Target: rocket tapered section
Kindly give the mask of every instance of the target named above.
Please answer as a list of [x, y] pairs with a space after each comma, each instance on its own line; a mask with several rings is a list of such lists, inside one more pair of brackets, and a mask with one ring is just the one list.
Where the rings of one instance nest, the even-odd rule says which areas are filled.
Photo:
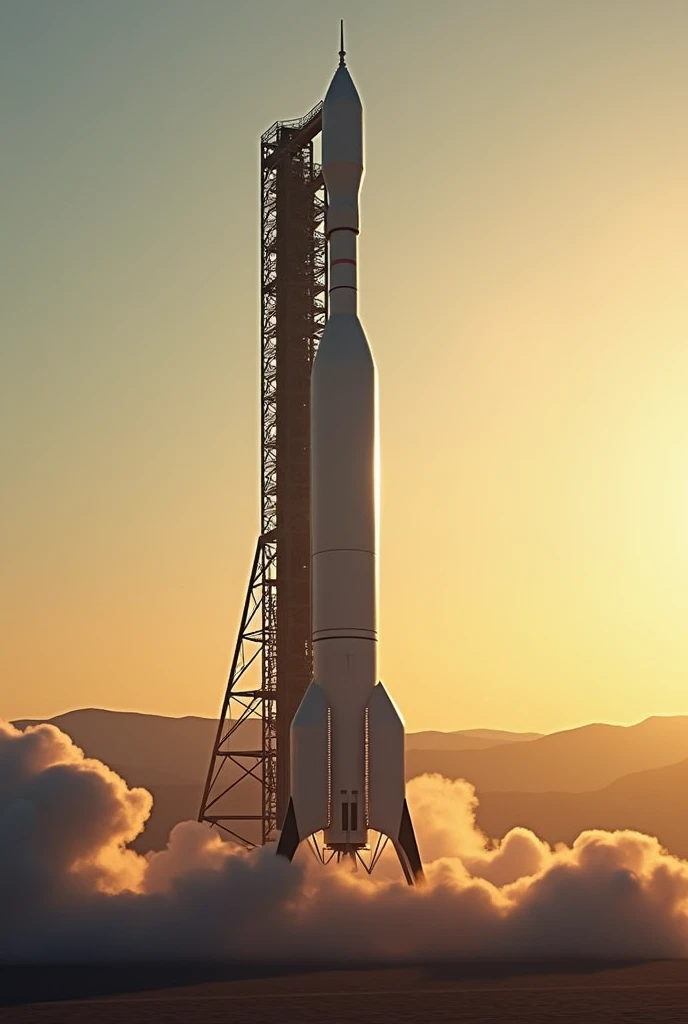
[[345, 64], [342, 38], [340, 61], [323, 103], [322, 169], [328, 195], [329, 317], [314, 362], [311, 380], [311, 546], [313, 661], [314, 677], [291, 726], [291, 798], [277, 852], [291, 858], [299, 842], [316, 832], [324, 831], [326, 848], [351, 856], [367, 848], [369, 827], [391, 838], [409, 882], [422, 878], [422, 869], [404, 792], [404, 725], [399, 713], [378, 678], [377, 658], [378, 638], [378, 425], [377, 372], [372, 353], [357, 314], [357, 238], [359, 230], [358, 196], [363, 173], [363, 128], [361, 100]]

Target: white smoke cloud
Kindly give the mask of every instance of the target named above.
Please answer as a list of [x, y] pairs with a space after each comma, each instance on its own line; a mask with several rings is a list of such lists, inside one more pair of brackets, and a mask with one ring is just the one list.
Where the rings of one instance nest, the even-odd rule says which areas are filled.
[[307, 856], [290, 866], [268, 847], [248, 854], [196, 822], [184, 822], [173, 829], [166, 850], [143, 857], [126, 846], [144, 827], [153, 801], [144, 789], [131, 789], [105, 765], [87, 758], [54, 726], [41, 725], [22, 732], [0, 722], [0, 961], [59, 962], [96, 960], [242, 958], [253, 961], [339, 963], [364, 960], [379, 963], [485, 957], [675, 957], [688, 955], [688, 864], [664, 852], [656, 839], [631, 832], [584, 832], [571, 847], [550, 848], [526, 829], [514, 829], [499, 842], [488, 841], [474, 825], [475, 795], [470, 785], [433, 776], [412, 780], [408, 793], [428, 878], [425, 888], [408, 889], [390, 855], [374, 879], [332, 866], [324, 869]]

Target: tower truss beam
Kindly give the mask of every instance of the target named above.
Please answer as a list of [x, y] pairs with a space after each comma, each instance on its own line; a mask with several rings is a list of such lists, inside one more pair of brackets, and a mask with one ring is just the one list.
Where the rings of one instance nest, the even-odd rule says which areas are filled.
[[310, 540], [310, 377], [313, 360], [327, 317], [327, 265], [324, 227], [326, 199], [320, 168], [314, 158], [314, 140], [322, 128], [321, 103], [299, 120], [274, 123], [261, 138], [261, 522], [241, 620], [198, 818], [250, 847], [274, 840], [289, 797], [289, 725], [311, 677]]

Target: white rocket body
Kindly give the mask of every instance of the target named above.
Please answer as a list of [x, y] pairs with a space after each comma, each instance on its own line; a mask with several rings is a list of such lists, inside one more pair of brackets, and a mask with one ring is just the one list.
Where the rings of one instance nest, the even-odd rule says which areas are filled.
[[358, 197], [363, 171], [362, 104], [342, 57], [323, 104], [322, 169], [328, 196], [327, 232], [329, 247], [329, 315], [313, 366], [311, 384], [311, 537], [313, 678], [291, 725], [291, 799], [277, 851], [291, 857], [300, 840], [324, 830], [326, 847], [347, 855], [366, 848], [369, 827], [392, 839], [409, 882], [423, 875], [405, 798], [404, 725], [400, 715], [377, 675], [378, 613], [379, 479], [377, 370], [357, 312], [357, 239], [359, 228]]

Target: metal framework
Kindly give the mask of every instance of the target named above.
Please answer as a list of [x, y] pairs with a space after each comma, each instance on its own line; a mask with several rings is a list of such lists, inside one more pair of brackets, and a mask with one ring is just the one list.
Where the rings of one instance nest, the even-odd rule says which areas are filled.
[[261, 522], [245, 602], [198, 818], [220, 828], [245, 845], [254, 846], [273, 840], [285, 812], [289, 793], [289, 725], [311, 677], [310, 540], [310, 378], [312, 364], [327, 316], [327, 268], [325, 231], [326, 196], [319, 165], [314, 160], [314, 140], [321, 131], [321, 103], [301, 119], [273, 124], [261, 137]]
[[382, 856], [390, 840], [382, 833], [374, 832], [376, 839], [372, 842], [362, 851], [357, 849], [347, 854], [335, 849], [331, 849], [319, 843], [317, 833], [308, 838], [308, 846], [318, 862], [325, 866], [336, 858], [336, 863], [340, 863], [343, 858], [348, 858], [356, 871], [361, 864], [367, 874], [371, 874]]

